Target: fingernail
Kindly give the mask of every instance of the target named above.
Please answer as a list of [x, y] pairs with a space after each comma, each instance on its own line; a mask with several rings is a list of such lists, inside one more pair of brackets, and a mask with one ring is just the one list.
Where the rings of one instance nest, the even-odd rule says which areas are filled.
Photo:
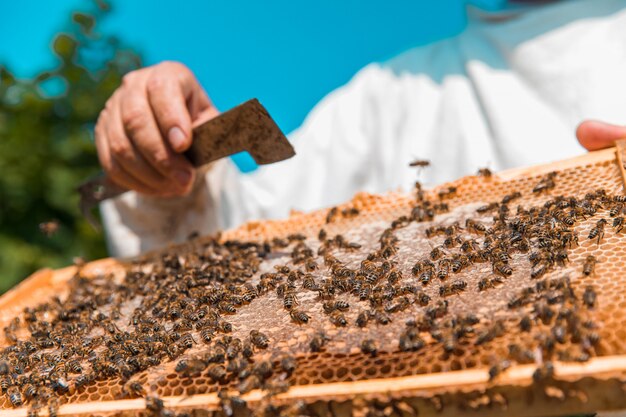
[[172, 147], [176, 150], [181, 150], [185, 147], [186, 137], [183, 131], [178, 127], [174, 127], [169, 130], [168, 134], [168, 138]]
[[191, 179], [192, 175], [188, 170], [178, 170], [174, 172], [174, 176], [176, 180], [180, 185], [184, 187], [188, 185]]

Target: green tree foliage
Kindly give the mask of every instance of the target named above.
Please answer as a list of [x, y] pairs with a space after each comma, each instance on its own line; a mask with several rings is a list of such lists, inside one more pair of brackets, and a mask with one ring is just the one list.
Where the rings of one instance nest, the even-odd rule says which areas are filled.
[[[73, 13], [67, 31], [56, 36], [52, 43], [52, 49], [59, 62], [56, 68], [42, 72], [32, 79], [18, 79], [6, 68], [0, 65], [0, 293], [5, 291], [37, 269], [45, 267], [59, 267], [71, 264], [74, 257], [93, 259], [105, 256], [106, 252], [102, 234], [94, 230], [82, 217], [79, 211], [76, 188], [79, 183], [99, 170], [92, 132], [97, 116], [125, 73], [140, 66], [139, 57], [133, 52], [123, 48], [116, 37], [95, 33], [96, 22], [109, 12], [108, 4], [100, 2], [93, 14]], [[39, 231], [39, 223], [58, 220], [59, 229], [49, 237]]]

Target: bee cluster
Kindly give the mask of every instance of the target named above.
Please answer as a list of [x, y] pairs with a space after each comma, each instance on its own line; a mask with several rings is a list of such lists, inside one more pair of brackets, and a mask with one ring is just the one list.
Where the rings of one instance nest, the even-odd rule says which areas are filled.
[[[90, 386], [110, 379], [121, 382], [120, 398], [146, 397], [146, 411], [157, 416], [172, 415], [146, 381], [146, 373], [169, 364], [179, 379], [205, 378], [218, 393], [225, 411], [246, 403], [236, 395], [260, 388], [270, 397], [288, 390], [307, 356], [331, 350], [349, 331], [358, 330], [358, 342], [353, 346], [363, 358], [418, 354], [426, 350], [442, 352], [445, 357], [454, 357], [463, 349], [477, 350], [510, 332], [521, 334], [503, 355], [491, 358], [489, 379], [496, 379], [514, 363], [536, 363], [535, 381], [552, 393], [558, 388], [550, 384], [554, 360], [583, 361], [601, 353], [601, 339], [591, 314], [598, 303], [595, 287], [576, 288], [576, 276], [593, 276], [597, 259], [589, 254], [579, 266], [570, 262], [570, 252], [586, 239], [599, 246], [611, 225], [615, 233], [622, 231], [625, 197], [598, 190], [579, 197], [550, 195], [558, 179], [554, 172], [540, 179], [531, 194], [544, 197], [545, 203], [526, 207], [517, 203], [524, 195], [516, 191], [479, 207], [461, 221], [439, 221], [437, 216], [451, 213], [450, 203], [458, 189], [451, 186], [429, 194], [417, 183], [411, 208], [378, 232], [356, 242], [349, 233], [331, 234], [334, 223], [360, 216], [358, 207], [330, 208], [325, 223], [313, 237], [297, 233], [260, 242], [211, 239], [200, 241], [184, 253], [167, 252], [130, 264], [121, 280], [105, 276], [86, 278], [78, 272], [67, 295], [24, 310], [3, 329], [10, 344], [0, 352], [0, 388], [12, 406], [28, 405], [34, 415], [45, 407], [53, 417], [61, 404]], [[268, 314], [286, 316], [295, 330], [310, 327], [304, 349], [275, 348], [279, 343], [272, 329], [249, 327], [241, 315], [253, 305], [281, 306]], [[483, 312], [451, 308], [451, 303], [470, 292], [487, 304], [493, 291], [507, 287], [517, 272], [525, 282], [504, 304], [508, 320], [487, 318]], [[403, 231], [420, 224], [420, 238], [429, 243], [432, 249], [418, 253], [403, 251]], [[384, 344], [376, 330], [382, 328], [394, 329], [396, 337]], [[482, 180], [491, 181], [490, 170], [480, 170]], [[284, 409], [267, 407], [267, 414], [280, 414]], [[580, 225], [591, 223], [591, 228], [581, 236]]]

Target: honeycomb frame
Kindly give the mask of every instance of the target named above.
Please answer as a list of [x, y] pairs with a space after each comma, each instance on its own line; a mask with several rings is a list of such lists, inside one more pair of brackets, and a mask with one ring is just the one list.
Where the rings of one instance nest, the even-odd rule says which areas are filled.
[[[622, 396], [626, 379], [626, 351], [619, 355], [602, 355], [582, 364], [556, 362], [555, 378], [566, 397], [562, 400], [543, 395], [532, 384], [533, 365], [515, 365], [506, 371], [496, 381], [489, 381], [487, 366], [461, 370], [446, 370], [439, 372], [395, 377], [300, 385], [292, 386], [288, 392], [276, 395], [272, 400], [279, 404], [301, 400], [309, 404], [320, 415], [348, 415], [356, 413], [363, 403], [391, 404], [400, 401], [424, 415], [438, 415], [443, 405], [448, 415], [498, 414], [505, 410], [510, 414], [523, 416], [554, 415], [626, 408], [626, 400]], [[530, 184], [551, 171], [583, 173], [579, 180], [565, 180], [582, 189], [591, 189], [603, 181], [610, 182], [616, 191], [622, 192], [624, 170], [622, 161], [624, 147], [621, 143], [618, 148], [600, 151], [557, 163], [502, 172], [487, 181], [471, 176], [434, 188], [433, 193], [453, 185], [464, 191], [471, 187], [478, 188], [471, 195], [465, 193], [452, 200], [451, 204], [461, 206], [485, 200], [484, 195], [500, 195], [523, 182]], [[63, 295], [69, 281], [76, 273], [78, 267], [69, 267], [57, 271], [45, 270], [36, 273], [0, 298], [0, 323], [3, 327], [26, 306], [32, 305], [53, 295]], [[221, 239], [255, 240], [270, 236], [282, 236], [292, 232], [311, 233], [323, 225], [328, 209], [306, 214], [297, 213], [282, 221], [251, 222], [235, 230], [224, 232]], [[145, 406], [143, 399], [75, 402], [61, 406], [57, 415], [128, 415], [141, 413]], [[383, 196], [360, 194], [343, 207], [358, 206], [365, 215], [354, 222], [368, 223], [367, 213], [400, 212], [408, 206], [411, 197], [403, 194], [393, 193]], [[171, 396], [163, 398], [167, 407], [177, 410], [219, 409], [219, 399], [215, 393]], [[128, 260], [105, 259], [93, 262], [81, 267], [83, 275], [109, 274], [123, 271]], [[262, 392], [253, 391], [243, 396], [250, 406], [263, 403], [264, 399]], [[0, 416], [28, 415], [26, 409], [0, 410]], [[626, 335], [626, 330], [616, 329], [617, 338]], [[168, 250], [184, 250], [188, 243]], [[601, 171], [604, 176], [594, 176], [595, 171]], [[579, 260], [582, 255], [575, 255], [574, 259]]]

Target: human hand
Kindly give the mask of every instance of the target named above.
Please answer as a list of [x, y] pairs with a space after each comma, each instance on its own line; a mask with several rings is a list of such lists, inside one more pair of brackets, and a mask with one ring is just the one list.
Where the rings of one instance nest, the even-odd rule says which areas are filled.
[[592, 120], [588, 120], [581, 123], [576, 130], [576, 135], [581, 145], [590, 151], [606, 148], [613, 146], [614, 142], [620, 139], [626, 139], [626, 126], [620, 126]]
[[188, 193], [194, 181], [195, 171], [187, 159], [181, 153], [191, 146], [193, 121], [199, 118], [210, 118], [216, 116], [218, 112], [190, 70], [182, 64], [174, 62], [165, 62], [128, 73], [124, 78], [122, 84], [109, 99], [99, 117], [95, 129], [95, 139], [100, 163], [111, 180], [121, 186], [150, 196], [171, 197]]

